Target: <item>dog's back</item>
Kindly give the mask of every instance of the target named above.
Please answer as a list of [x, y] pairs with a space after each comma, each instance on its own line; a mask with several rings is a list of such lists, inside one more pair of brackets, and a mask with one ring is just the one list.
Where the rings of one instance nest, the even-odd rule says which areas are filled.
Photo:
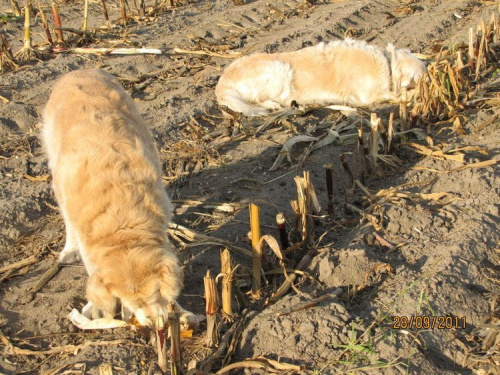
[[301, 104], [323, 104], [338, 103], [356, 105], [367, 105], [379, 100], [387, 100], [386, 94], [390, 89], [390, 70], [388, 62], [384, 54], [381, 50], [362, 41], [347, 39], [346, 40], [323, 43], [297, 51], [282, 54], [285, 60], [290, 61], [294, 74], [292, 82], [291, 98]]
[[272, 54], [264, 54], [260, 53], [240, 58], [227, 67], [216, 86], [216, 94], [219, 104], [248, 116], [263, 115], [272, 110], [289, 107], [293, 100], [302, 105], [347, 104], [357, 106], [361, 106], [395, 98], [394, 82], [391, 75], [396, 74], [400, 84], [407, 77], [415, 80], [423, 71], [423, 64], [411, 55], [393, 49], [393, 55], [378, 47], [370, 45], [363, 41], [348, 39], [345, 40], [323, 43], [296, 51]]
[[182, 282], [182, 275], [176, 255], [170, 250], [166, 232], [170, 216], [170, 204], [161, 180], [161, 167], [151, 132], [144, 124], [132, 100], [114, 77], [100, 70], [88, 70], [69, 73], [56, 83], [43, 115], [43, 137], [53, 178], [53, 187], [66, 224], [67, 237], [73, 235], [90, 277], [87, 292], [88, 299], [101, 314], [109, 316], [113, 314], [117, 298], [143, 321], [148, 317], [156, 316], [168, 301], [173, 301], [179, 294]]

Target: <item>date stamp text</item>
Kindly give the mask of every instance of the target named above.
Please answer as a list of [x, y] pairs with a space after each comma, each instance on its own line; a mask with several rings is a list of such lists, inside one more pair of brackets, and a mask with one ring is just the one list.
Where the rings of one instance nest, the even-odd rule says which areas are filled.
[[392, 329], [415, 329], [419, 330], [422, 329], [426, 330], [431, 329], [466, 329], [466, 317], [442, 316], [420, 316], [392, 316]]

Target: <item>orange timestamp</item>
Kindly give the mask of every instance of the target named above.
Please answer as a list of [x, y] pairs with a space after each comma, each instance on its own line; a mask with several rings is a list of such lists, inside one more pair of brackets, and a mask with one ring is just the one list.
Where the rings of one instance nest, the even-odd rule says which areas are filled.
[[395, 329], [466, 329], [466, 317], [442, 316], [420, 316], [392, 316], [392, 328]]

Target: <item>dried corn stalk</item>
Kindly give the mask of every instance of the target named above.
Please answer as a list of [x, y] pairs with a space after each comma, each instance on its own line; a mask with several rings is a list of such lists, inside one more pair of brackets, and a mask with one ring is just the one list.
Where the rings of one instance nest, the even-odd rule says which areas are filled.
[[172, 302], [167, 306], [168, 318], [169, 333], [171, 341], [171, 347], [170, 366], [172, 375], [178, 375], [183, 374], [182, 363], [181, 349], [180, 340], [180, 333], [179, 314], [175, 310], [175, 306]]
[[159, 315], [156, 320], [155, 325], [155, 329], [157, 349], [158, 361], [158, 365], [164, 374], [167, 370], [168, 366], [167, 365], [167, 346], [166, 342], [167, 340], [167, 336], [165, 333], [165, 323], [163, 315]]
[[230, 253], [228, 249], [226, 249], [220, 252], [221, 262], [221, 270], [222, 278], [221, 285], [222, 305], [222, 309], [225, 318], [229, 320], [233, 320], [232, 298], [233, 294], [233, 288], [234, 274], [235, 268], [233, 267]]
[[333, 191], [333, 165], [332, 163], [328, 163], [324, 166], [325, 170], [325, 176], [327, 192], [327, 205], [328, 215], [333, 216], [334, 212]]
[[101, 48], [87, 47], [65, 48], [58, 47], [53, 49], [53, 52], [58, 53], [71, 53], [82, 54], [111, 55], [127, 55], [148, 54], [161, 55], [162, 51], [158, 49], [150, 48], [113, 48], [99, 47]]
[[282, 249], [284, 249], [288, 248], [289, 244], [288, 235], [286, 227], [286, 220], [284, 214], [280, 212], [276, 216], [276, 223], [278, 227], [280, 242]]
[[207, 326], [207, 333], [206, 342], [209, 347], [216, 345], [218, 341], [217, 322], [217, 314], [219, 305], [219, 301], [216, 283], [215, 279], [211, 275], [210, 270], [208, 270], [204, 279], [205, 298], [206, 304]]
[[[469, 31], [469, 40], [466, 57], [461, 50], [456, 51], [451, 46], [437, 55], [434, 62], [428, 65], [427, 75], [422, 76], [417, 85], [411, 109], [411, 115], [419, 117], [428, 122], [437, 119], [453, 118], [458, 112], [464, 108], [464, 104], [473, 105], [472, 96], [477, 95], [479, 90], [474, 91], [472, 87], [474, 83], [498, 68], [498, 53], [496, 49], [500, 38], [499, 19], [499, 14], [494, 14], [487, 25], [482, 20], [475, 31], [472, 27]], [[482, 99], [479, 103], [485, 103]]]
[[[358, 130], [357, 139], [357, 146], [355, 156], [356, 162], [359, 166], [360, 172], [360, 180], [364, 183], [367, 172], [366, 157], [366, 153], [364, 137], [363, 130], [363, 121], [361, 118], [361, 124]], [[354, 176], [350, 178], [354, 181]]]
[[[293, 274], [286, 276], [286, 280], [283, 283], [278, 289], [269, 299], [270, 302], [275, 302], [285, 294], [292, 286], [297, 277], [297, 273], [293, 273]], [[308, 252], [301, 260], [297, 266], [295, 270], [303, 270], [309, 265], [316, 253], [316, 249], [312, 247]], [[286, 270], [284, 267], [284, 272], [286, 275]]]
[[300, 219], [300, 231], [303, 244], [304, 243], [311, 239], [314, 229], [312, 216], [314, 211], [316, 212], [320, 212], [321, 208], [313, 186], [310, 180], [310, 175], [309, 171], [303, 171], [303, 177], [297, 176], [294, 179], [297, 186], [297, 194], [298, 198], [295, 207], [292, 203], [292, 207]]
[[376, 113], [371, 113], [370, 124], [370, 137], [369, 150], [369, 154], [372, 170], [373, 171], [377, 171], [377, 167], [378, 153], [380, 136], [379, 129], [378, 131], [381, 121], [378, 117]]
[[16, 64], [15, 59], [11, 51], [11, 48], [6, 40], [3, 36], [4, 35], [0, 35], [0, 72], [2, 73], [7, 69], [17, 69], [18, 65]]
[[88, 10], [89, 0], [85, 0], [84, 3], [84, 19], [83, 23], [82, 30], [84, 34], [84, 36], [87, 32], [88, 24]]
[[104, 363], [104, 364], [99, 365], [99, 375], [113, 375], [113, 369], [112, 365], [108, 363]]
[[387, 142], [386, 148], [385, 150], [386, 154], [390, 154], [392, 151], [392, 143], [394, 136], [394, 112], [391, 112], [390, 114], [387, 131], [387, 138], [386, 136]]
[[217, 374], [224, 375], [230, 374], [235, 372], [239, 369], [249, 369], [253, 373], [251, 370], [252, 369], [263, 371], [266, 373], [301, 373], [303, 369], [301, 366], [289, 364], [266, 358], [266, 357], [261, 356], [253, 359], [247, 359], [243, 361], [229, 364], [218, 371]]
[[120, 22], [122, 26], [124, 26], [128, 24], [128, 20], [126, 11], [126, 7], [125, 0], [119, 0], [120, 6], [121, 18]]
[[47, 40], [49, 42], [50, 46], [53, 46], [54, 43], [53, 42], [52, 37], [45, 14], [40, 4], [39, 7], [39, 12], [41, 17], [42, 23], [43, 28], [46, 34]]
[[406, 143], [405, 145], [410, 147], [418, 153], [424, 155], [432, 157], [439, 160], [451, 160], [463, 163], [465, 162], [465, 155], [459, 151], [482, 151], [483, 149], [479, 148], [475, 148], [471, 149], [469, 148], [455, 149], [444, 151], [437, 146], [427, 147], [423, 145], [415, 143]]
[[19, 6], [17, 1], [15, 0], [10, 0], [13, 10], [14, 14], [18, 17], [21, 17], [22, 15], [21, 10]]
[[262, 250], [259, 246], [260, 236], [261, 238], [260, 229], [260, 207], [252, 203], [251, 203], [249, 207], [250, 217], [251, 235], [252, 247], [253, 263], [252, 272], [252, 296], [257, 299], [260, 298], [261, 288], [261, 283], [260, 274], [262, 258]]
[[63, 33], [62, 29], [62, 25], [57, 6], [55, 3], [52, 3], [51, 6], [53, 14], [55, 29], [55, 33], [57, 37], [57, 45], [62, 45], [64, 41]]
[[32, 59], [36, 57], [37, 55], [36, 51], [33, 49], [32, 44], [30, 25], [31, 21], [31, 5], [28, 1], [25, 7], [24, 37], [24, 43], [22, 49], [16, 53], [15, 57], [21, 61], [27, 61]]
[[101, 0], [102, 7], [105, 20], [107, 21], [105, 22], [109, 22], [109, 17], [106, 4], [105, 1], [106, 0]]
[[452, 194], [447, 192], [427, 193], [413, 193], [402, 190], [397, 187], [392, 187], [390, 188], [381, 190], [375, 194], [368, 198], [370, 202], [370, 206], [365, 209], [365, 213], [369, 212], [375, 208], [385, 203], [397, 203], [404, 199], [406, 200], [419, 201], [433, 201], [440, 202], [444, 198], [448, 198], [447, 203], [459, 199]]

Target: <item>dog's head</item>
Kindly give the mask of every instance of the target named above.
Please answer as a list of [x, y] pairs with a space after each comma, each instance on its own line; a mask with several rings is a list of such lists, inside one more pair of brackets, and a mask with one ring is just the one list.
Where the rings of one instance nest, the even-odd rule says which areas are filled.
[[167, 304], [175, 302], [180, 293], [183, 281], [183, 273], [177, 258], [171, 251], [156, 253], [142, 252], [127, 256], [124, 267], [120, 267], [119, 273], [107, 274], [106, 280], [111, 293], [121, 301], [122, 306], [135, 316], [140, 325], [154, 327], [156, 320], [159, 316], [167, 317]]
[[414, 88], [419, 78], [423, 75], [426, 70], [425, 64], [414, 55], [408, 49], [395, 49], [394, 44], [388, 44], [387, 49], [390, 56], [393, 86], [397, 93], [403, 87]]
[[101, 269], [96, 270], [89, 281], [88, 294], [90, 294], [97, 307], [113, 310], [117, 298], [121, 301], [123, 318], [127, 321], [133, 314], [141, 326], [152, 328], [151, 340], [157, 344], [158, 358], [158, 363], [163, 372], [167, 370], [167, 364], [165, 323], [168, 316], [168, 309], [170, 304], [174, 305], [182, 287], [183, 273], [178, 260], [174, 253], [167, 248], [161, 247], [150, 249], [132, 249], [127, 252], [120, 252], [108, 254], [107, 258], [101, 265]]

